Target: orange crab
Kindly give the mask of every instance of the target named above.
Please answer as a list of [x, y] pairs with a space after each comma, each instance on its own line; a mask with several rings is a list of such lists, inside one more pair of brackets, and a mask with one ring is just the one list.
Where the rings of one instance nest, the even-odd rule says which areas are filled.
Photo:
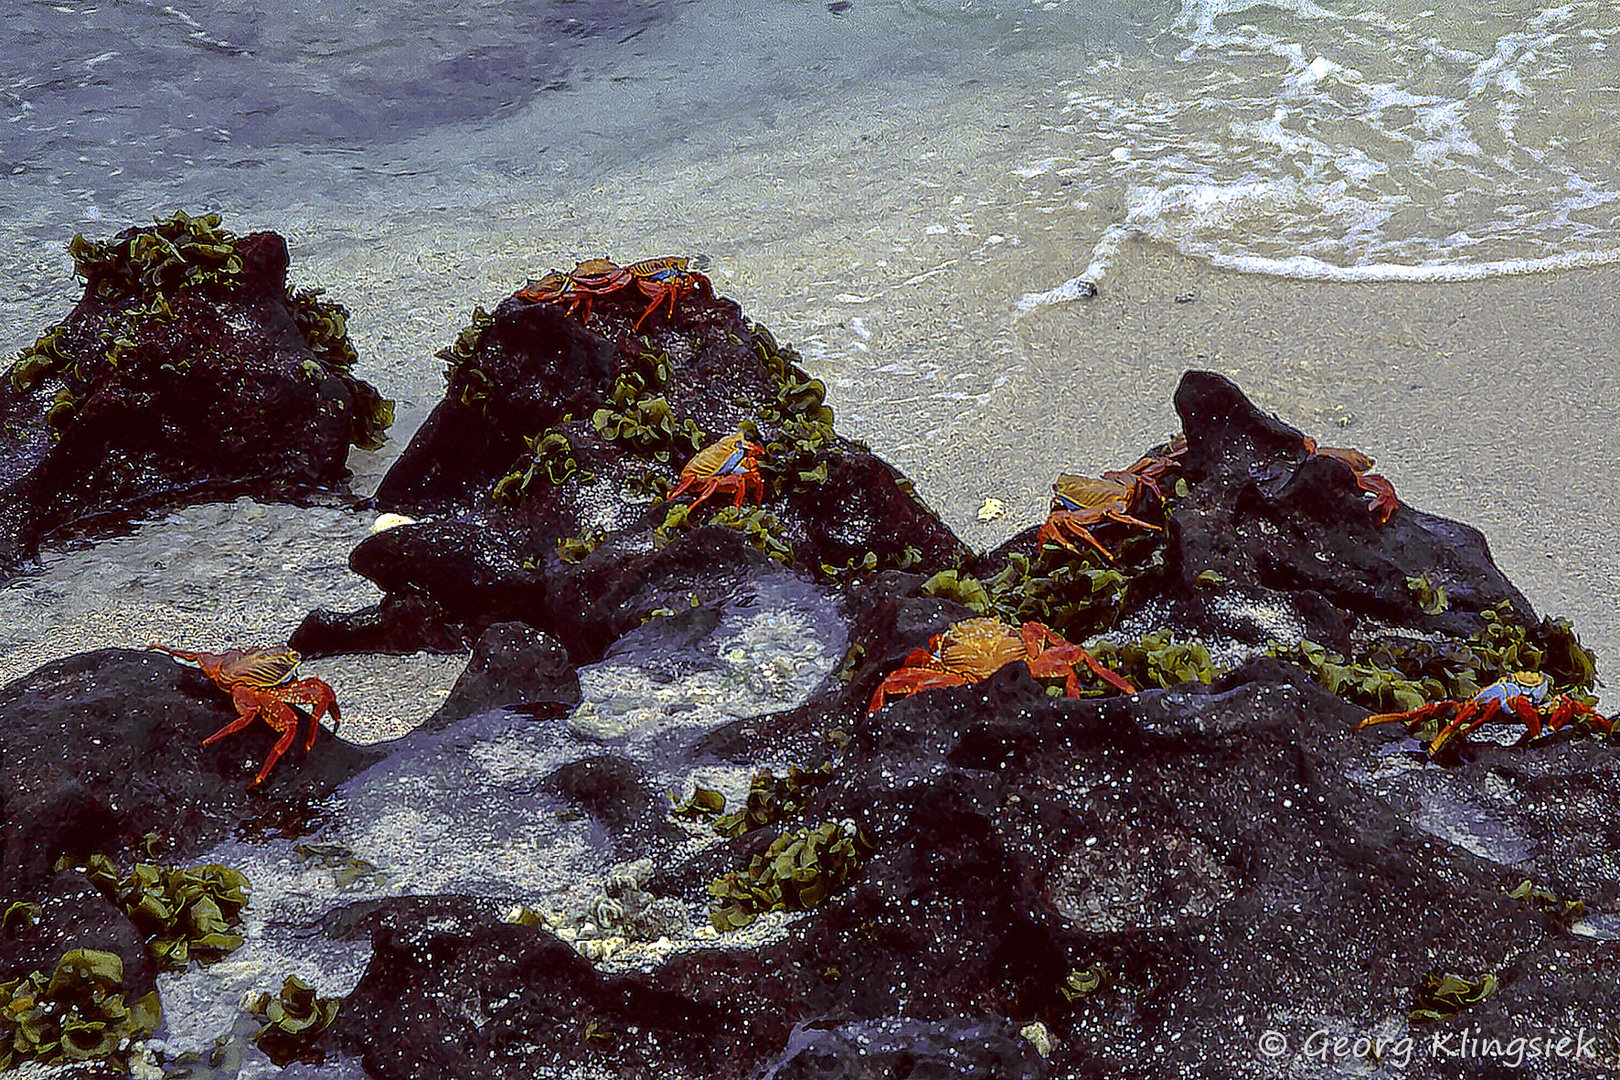
[[621, 266], [606, 258], [588, 260], [577, 264], [573, 272], [554, 271], [542, 278], [532, 280], [514, 295], [525, 301], [568, 303], [567, 316], [582, 308], [581, 321], [589, 321], [592, 299], [634, 287], [652, 301], [632, 327], [633, 333], [666, 301], [672, 318], [676, 302], [687, 295], [703, 294], [713, 297], [712, 283], [706, 276], [691, 267], [691, 259], [683, 257], [661, 257]]
[[690, 259], [682, 257], [664, 257], [638, 262], [624, 268], [638, 290], [652, 301], [632, 327], [632, 333], [667, 299], [669, 307], [668, 317], [673, 318], [676, 301], [684, 296], [701, 294], [713, 297], [712, 282], [704, 274], [692, 269]]
[[582, 307], [581, 322], [589, 322], [593, 297], [623, 289], [629, 282], [625, 269], [607, 258], [580, 261], [572, 272], [553, 271], [540, 279], [533, 279], [515, 294], [517, 298], [529, 302], [568, 303], [566, 318]]
[[1354, 471], [1359, 487], [1369, 496], [1368, 507], [1378, 526], [1382, 526], [1388, 522], [1400, 504], [1393, 483], [1380, 474], [1369, 472], [1375, 464], [1374, 459], [1352, 448], [1330, 447], [1319, 447], [1313, 438], [1304, 435], [1303, 444], [1307, 455], [1318, 455], [1331, 458], [1349, 466]]
[[293, 703], [313, 706], [304, 751], [312, 750], [323, 713], [331, 713], [334, 734], [341, 720], [333, 689], [319, 678], [291, 679], [301, 661], [299, 653], [290, 649], [231, 649], [221, 654], [191, 652], [154, 644], [147, 648], [163, 652], [179, 660], [196, 664], [219, 688], [230, 693], [238, 716], [200, 744], [206, 746], [247, 727], [257, 716], [281, 735], [249, 787], [259, 786], [295, 740], [301, 714], [290, 707]]
[[1428, 748], [1430, 756], [1435, 756], [1453, 736], [1463, 736], [1493, 719], [1518, 720], [1528, 728], [1526, 738], [1537, 738], [1544, 730], [1557, 731], [1579, 716], [1599, 730], [1609, 733], [1614, 723], [1585, 703], [1563, 694], [1549, 700], [1550, 683], [1544, 674], [1537, 672], [1517, 672], [1490, 684], [1466, 702], [1438, 700], [1404, 712], [1371, 715], [1362, 721], [1357, 729], [1388, 722], [1403, 722], [1409, 731], [1416, 731], [1433, 718], [1443, 717], [1441, 729]]
[[1097, 677], [1124, 694], [1136, 693], [1136, 688], [1125, 678], [1101, 665], [1087, 650], [1071, 643], [1039, 622], [1025, 622], [1020, 630], [993, 617], [977, 617], [960, 621], [930, 639], [928, 649], [915, 649], [897, 669], [884, 678], [871, 699], [868, 716], [882, 708], [890, 697], [906, 696], [927, 689], [967, 685], [983, 681], [1008, 664], [1023, 659], [1033, 676], [1040, 678], [1064, 677], [1066, 696], [1079, 697], [1080, 689], [1075, 664], [1084, 663]]
[[1158, 482], [1179, 465], [1188, 450], [1185, 436], [1178, 436], [1169, 446], [1164, 456], [1146, 455], [1124, 470], [1109, 470], [1097, 478], [1061, 473], [1053, 486], [1054, 496], [1049, 516], [1037, 534], [1037, 549], [1051, 543], [1079, 554], [1070, 538], [1084, 540], [1111, 562], [1115, 557], [1091, 533], [1090, 528], [1109, 520], [1153, 531], [1163, 531], [1162, 527], [1133, 516], [1148, 491], [1163, 504], [1165, 495]]
[[764, 500], [764, 484], [757, 463], [764, 453], [763, 448], [751, 442], [744, 431], [740, 430], [701, 450], [691, 458], [683, 468], [677, 485], [669, 494], [666, 501], [672, 501], [690, 489], [696, 489], [699, 493], [689, 509], [693, 509], [716, 493], [732, 493], [734, 506], [740, 507], [746, 497], [758, 504]]

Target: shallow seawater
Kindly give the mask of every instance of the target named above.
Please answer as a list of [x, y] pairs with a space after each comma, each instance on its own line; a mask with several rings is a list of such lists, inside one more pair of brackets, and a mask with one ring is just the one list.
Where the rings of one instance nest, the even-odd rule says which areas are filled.
[[[391, 446], [351, 457], [357, 491], [372, 488], [441, 392], [439, 350], [468, 318], [547, 269], [594, 255], [705, 254], [716, 285], [799, 349], [829, 387], [841, 428], [899, 464], [970, 542], [991, 545], [1042, 514], [1052, 473], [1117, 467], [1175, 427], [1169, 392], [1186, 366], [1224, 370], [1292, 423], [1372, 452], [1414, 505], [1479, 523], [1540, 607], [1599, 611], [1616, 590], [1604, 551], [1581, 538], [1620, 524], [1620, 474], [1596, 427], [1620, 395], [1585, 327], [1609, 328], [1615, 290], [1598, 280], [1551, 308], [1570, 341], [1555, 341], [1529, 317], [1548, 306], [1532, 286], [1508, 295], [1505, 320], [1421, 326], [1465, 294], [1387, 293], [1346, 319], [1338, 292], [1311, 301], [1214, 273], [1221, 266], [1317, 280], [1451, 280], [1613, 260], [1620, 184], [1620, 15], [1602, 3], [1355, 4], [1345, 0], [1098, 2], [1071, 0], [743, 0], [482, 2], [467, 5], [112, 3], [23, 3], [9, 18], [0, 163], [0, 349], [23, 348], [79, 295], [63, 245], [76, 230], [99, 237], [177, 210], [221, 209], [231, 230], [275, 229], [290, 238], [294, 286], [323, 288], [350, 308], [361, 371], [400, 404]], [[167, 632], [164, 610], [211, 588], [235, 638], [283, 632], [314, 597], [365, 594], [343, 569], [336, 537], [317, 567], [257, 556], [261, 545], [325, 544], [321, 520], [278, 511], [271, 522], [224, 510], [183, 580], [161, 574], [115, 603], [104, 581], [61, 558], [0, 590], [8, 612], [0, 666], [8, 675], [92, 639], [58, 630], [111, 604], [129, 641]], [[133, 567], [161, 562], [193, 533], [160, 525], [139, 530], [115, 556]], [[1100, 278], [1104, 297], [1086, 304], [1061, 303], [1067, 281]], [[1620, 644], [1612, 619], [1583, 627], [1593, 644]], [[993, 495], [1008, 513], [981, 524], [976, 511]], [[1154, 244], [1193, 261], [1165, 263]]]

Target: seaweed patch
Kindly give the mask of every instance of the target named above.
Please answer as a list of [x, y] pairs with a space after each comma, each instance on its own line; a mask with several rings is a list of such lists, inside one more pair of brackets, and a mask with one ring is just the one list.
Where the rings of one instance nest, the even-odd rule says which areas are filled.
[[29, 1062], [52, 1064], [102, 1060], [117, 1062], [132, 1040], [152, 1035], [161, 1017], [161, 1007], [156, 990], [130, 1003], [123, 992], [123, 963], [115, 953], [77, 948], [64, 953], [50, 978], [37, 971], [24, 978], [0, 983], [0, 1070]]
[[215, 863], [182, 869], [138, 862], [127, 876], [120, 876], [111, 860], [100, 854], [89, 857], [85, 872], [90, 881], [122, 910], [146, 938], [147, 951], [162, 964], [183, 969], [191, 959], [214, 960], [242, 945], [240, 914], [247, 902], [248, 881], [239, 871]]

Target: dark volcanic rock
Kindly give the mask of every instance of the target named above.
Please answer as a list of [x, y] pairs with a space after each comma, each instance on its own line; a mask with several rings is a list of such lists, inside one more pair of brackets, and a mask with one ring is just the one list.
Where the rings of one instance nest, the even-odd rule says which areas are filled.
[[521, 553], [510, 535], [466, 521], [442, 520], [396, 526], [368, 537], [350, 553], [350, 566], [375, 582], [388, 594], [382, 602], [360, 612], [345, 614], [320, 609], [308, 616], [289, 639], [289, 644], [309, 656], [356, 651], [414, 652], [420, 649], [460, 651], [494, 623], [515, 619], [543, 625], [546, 590], [544, 577], [524, 566]]
[[548, 1066], [585, 1062], [619, 1076], [658, 1076], [672, 1080], [711, 1074], [664, 1071], [661, 1064], [671, 1058], [722, 1057], [715, 1035], [747, 1036], [722, 1014], [631, 978], [603, 979], [571, 947], [542, 931], [497, 921], [491, 905], [459, 897], [419, 897], [395, 900], [365, 917], [375, 951], [365, 976], [346, 1000], [330, 1037], [378, 1077], [502, 1077], [535, 1075]]
[[[1230, 612], [1241, 605], [1281, 606], [1296, 616], [1312, 639], [1343, 646], [1356, 619], [1376, 619], [1420, 630], [1463, 636], [1479, 627], [1478, 614], [1504, 600], [1528, 618], [1531, 606], [1492, 562], [1483, 534], [1470, 526], [1417, 511], [1403, 503], [1386, 524], [1378, 525], [1349, 465], [1326, 455], [1306, 453], [1301, 433], [1253, 406], [1227, 378], [1205, 372], [1185, 374], [1174, 399], [1187, 435], [1188, 451], [1181, 470], [1191, 489], [1172, 509], [1167, 563], [1175, 580], [1172, 590], [1194, 621], [1251, 643], [1264, 643], [1265, 628], [1254, 626], [1245, 636]], [[1436, 615], [1422, 612], [1407, 581], [1421, 576], [1446, 592], [1450, 607]], [[1199, 589], [1196, 575], [1213, 570], [1227, 580], [1218, 590]], [[1225, 610], [1209, 613], [1211, 603]]]
[[[969, 1016], [992, 1016], [995, 1038], [953, 1060], [995, 1076], [1048, 1075], [1008, 1031], [1039, 1019], [1053, 1035], [1050, 1076], [1188, 1077], [1260, 1075], [1269, 1066], [1257, 1040], [1268, 1029], [1288, 1036], [1292, 1065], [1309, 1070], [1312, 1031], [1404, 1034], [1416, 992], [1427, 974], [1496, 975], [1502, 986], [1485, 1005], [1434, 1025], [1441, 1034], [1488, 1022], [1493, 1033], [1600, 1030], [1609, 991], [1583, 974], [1615, 971], [1616, 944], [1573, 938], [1533, 907], [1507, 897], [1517, 873], [1438, 840], [1343, 777], [1374, 762], [1379, 745], [1351, 730], [1360, 714], [1279, 661], [1261, 661], [1216, 684], [1096, 701], [1052, 700], [1015, 664], [978, 686], [918, 694], [857, 722], [834, 779], [803, 812], [804, 822], [853, 818], [875, 846], [852, 883], [762, 946], [681, 952], [648, 973], [603, 974], [543, 932], [506, 925], [446, 900], [374, 927], [378, 952], [340, 1021], [340, 1039], [349, 1050], [405, 1039], [367, 1060], [378, 1076], [423, 1076], [450, 1046], [468, 1076], [500, 1076], [565, 1062], [589, 1062], [601, 1075], [728, 1078], [867, 1074], [813, 1071], [822, 1063], [847, 1061], [851, 1041], [868, 1036], [879, 1059], [937, 1068]], [[696, 897], [717, 867], [709, 853], [662, 875]], [[1421, 1050], [1407, 1076], [1457, 1076], [1454, 1061]], [[741, 865], [775, 833], [769, 829], [733, 841], [731, 866]], [[1071, 972], [1094, 972], [1101, 984], [1070, 999], [1062, 991]], [[433, 994], [402, 998], [396, 988], [432, 985]], [[1528, 1075], [1572, 1076], [1557, 1061]], [[444, 1003], [473, 1003], [474, 1025]]]
[[[0, 928], [0, 983], [39, 971], [50, 975], [64, 952], [74, 949], [93, 949], [117, 954], [122, 961], [126, 994], [133, 1001], [153, 988], [156, 971], [146, 951], [144, 939], [124, 913], [78, 870], [68, 869], [56, 873], [36, 899], [42, 911], [38, 923], [30, 928], [9, 932]], [[20, 897], [8, 880], [1, 904]]]
[[654, 786], [645, 770], [632, 761], [613, 755], [598, 755], [571, 763], [556, 770], [545, 779], [544, 786], [594, 818], [615, 835], [639, 834], [644, 841], [646, 833], [675, 831], [667, 819], [668, 796]]
[[1048, 1075], [1042, 1058], [1031, 1042], [1019, 1034], [1018, 1026], [998, 1016], [928, 1022], [902, 1018], [855, 1022], [834, 1028], [802, 1027], [793, 1031], [785, 1055], [762, 1075], [760, 1080], [883, 1080], [903, 1076], [910, 1080], [1041, 1080]]
[[263, 232], [237, 238], [217, 228], [217, 217], [186, 218], [182, 215], [153, 227], [127, 230], [108, 244], [75, 241], [72, 250], [87, 290], [73, 312], [16, 361], [0, 392], [0, 568], [27, 557], [54, 531], [103, 525], [135, 511], [242, 495], [271, 499], [295, 497], [342, 483], [349, 444], [380, 445], [392, 406], [349, 372], [355, 356], [344, 331], [344, 309], [311, 293], [290, 294], [287, 285], [288, 253], [281, 236]]
[[0, 861], [8, 894], [17, 899], [34, 893], [48, 881], [57, 857], [102, 853], [126, 862], [145, 834], [155, 832], [165, 838], [182, 859], [227, 836], [244, 820], [275, 815], [324, 794], [379, 755], [323, 733], [307, 758], [300, 738], [258, 790], [246, 789], [277, 737], [266, 724], [258, 723], [209, 747], [199, 744], [235, 717], [229, 697], [198, 672], [155, 653], [105, 649], [56, 661], [0, 689], [0, 807]]
[[[589, 324], [565, 316], [563, 305], [509, 298], [491, 316], [481, 312], [443, 357], [449, 361], [447, 394], [378, 489], [377, 504], [387, 509], [435, 516], [435, 520], [391, 530], [360, 544], [350, 561], [355, 570], [378, 584], [390, 598], [375, 610], [348, 617], [320, 612], [293, 639], [301, 649], [414, 648], [459, 633], [466, 644], [496, 621], [516, 620], [557, 634], [577, 662], [596, 656], [626, 626], [602, 624], [599, 566], [650, 557], [712, 524], [822, 580], [889, 567], [938, 570], [966, 555], [956, 537], [915, 495], [908, 481], [864, 446], [836, 435], [822, 385], [798, 368], [797, 355], [742, 318], [736, 303], [699, 292], [652, 316], [637, 334], [630, 330], [647, 303], [637, 290], [597, 297]], [[688, 515], [687, 504], [662, 501], [695, 453], [742, 429], [762, 446], [763, 506], [734, 509], [718, 497]], [[408, 597], [419, 605], [425, 633], [414, 641], [390, 602]], [[586, 624], [577, 638], [565, 624], [575, 617]], [[710, 551], [711, 540], [687, 551]]]
[[505, 705], [533, 714], [551, 716], [561, 715], [580, 701], [580, 682], [566, 651], [554, 637], [519, 622], [494, 624], [479, 637], [466, 668], [439, 710], [421, 726], [432, 731], [479, 711]]

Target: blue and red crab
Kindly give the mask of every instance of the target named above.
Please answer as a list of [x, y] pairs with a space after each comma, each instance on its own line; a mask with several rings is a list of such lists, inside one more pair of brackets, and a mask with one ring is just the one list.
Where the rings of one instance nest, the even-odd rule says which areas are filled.
[[699, 492], [688, 510], [692, 510], [714, 494], [732, 494], [734, 506], [740, 507], [746, 497], [758, 505], [764, 498], [764, 482], [757, 463], [764, 453], [763, 448], [751, 441], [742, 429], [700, 450], [682, 469], [678, 483], [666, 498], [670, 502], [689, 490]]
[[1134, 516], [1149, 492], [1163, 505], [1165, 497], [1159, 481], [1178, 466], [1188, 450], [1185, 436], [1178, 436], [1169, 446], [1164, 455], [1146, 455], [1124, 470], [1108, 470], [1098, 478], [1061, 473], [1053, 485], [1054, 495], [1049, 516], [1036, 535], [1037, 549], [1051, 543], [1079, 554], [1072, 540], [1083, 540], [1112, 563], [1114, 556], [1091, 532], [1091, 528], [1110, 521], [1158, 532], [1163, 527]]
[[313, 706], [304, 751], [312, 750], [323, 713], [331, 714], [334, 734], [341, 720], [333, 689], [323, 681], [314, 677], [293, 681], [293, 676], [302, 659], [294, 649], [231, 649], [221, 654], [184, 651], [154, 644], [147, 647], [194, 664], [221, 689], [230, 694], [238, 716], [201, 743], [204, 747], [247, 727], [257, 717], [281, 735], [249, 787], [261, 785], [278, 761], [295, 741], [301, 714], [290, 707], [292, 703]]
[[1579, 716], [1598, 731], [1610, 732], [1614, 721], [1604, 717], [1589, 705], [1567, 695], [1550, 695], [1551, 683], [1544, 674], [1537, 672], [1516, 672], [1489, 685], [1467, 701], [1439, 700], [1402, 712], [1371, 715], [1362, 721], [1357, 729], [1388, 722], [1401, 722], [1412, 732], [1438, 717], [1442, 720], [1440, 731], [1429, 745], [1429, 754], [1434, 757], [1452, 737], [1465, 736], [1477, 727], [1496, 719], [1522, 722], [1528, 730], [1525, 738], [1534, 738], [1546, 731], [1557, 731]]
[[1080, 696], [1076, 663], [1084, 663], [1094, 675], [1121, 693], [1132, 694], [1137, 690], [1127, 679], [1103, 666], [1085, 648], [1072, 644], [1039, 622], [1028, 621], [1018, 628], [991, 617], [976, 617], [960, 621], [932, 637], [927, 648], [914, 650], [897, 669], [884, 678], [871, 699], [868, 716], [883, 707], [891, 697], [905, 696], [927, 689], [968, 685], [985, 680], [1011, 662], [1023, 660], [1035, 678], [1063, 678], [1066, 697]]
[[712, 283], [704, 274], [692, 268], [690, 259], [683, 257], [659, 257], [621, 266], [603, 257], [578, 263], [572, 272], [554, 271], [542, 278], [531, 280], [514, 295], [528, 302], [568, 303], [567, 316], [583, 307], [582, 321], [589, 321], [592, 299], [634, 287], [651, 301], [632, 327], [633, 333], [663, 304], [668, 303], [668, 317], [673, 318], [676, 301], [690, 295], [713, 295]]

